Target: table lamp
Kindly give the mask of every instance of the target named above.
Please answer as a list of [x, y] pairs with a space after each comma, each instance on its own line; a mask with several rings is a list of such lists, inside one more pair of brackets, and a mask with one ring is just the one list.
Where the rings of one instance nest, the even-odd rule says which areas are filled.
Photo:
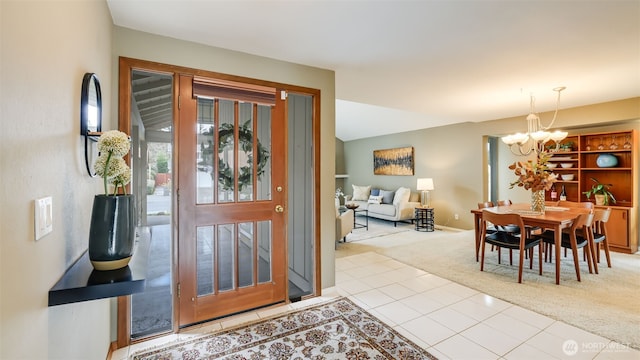
[[417, 190], [422, 191], [421, 202], [422, 207], [430, 208], [431, 207], [429, 190], [434, 190], [434, 184], [432, 178], [418, 178], [417, 181]]

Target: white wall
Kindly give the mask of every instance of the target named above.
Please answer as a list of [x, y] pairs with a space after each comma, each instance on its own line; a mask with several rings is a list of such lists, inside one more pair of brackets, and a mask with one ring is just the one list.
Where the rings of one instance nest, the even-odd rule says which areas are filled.
[[[119, 27], [114, 28], [114, 64], [117, 64], [117, 57], [121, 56], [210, 71], [265, 80], [317, 89], [321, 90], [321, 135], [320, 148], [322, 152], [320, 164], [321, 169], [335, 169], [335, 76], [333, 71], [284, 62], [227, 50], [150, 34]], [[320, 188], [323, 195], [320, 202], [321, 234], [322, 288], [333, 286], [335, 281], [334, 258], [334, 231], [335, 223], [334, 196], [334, 171], [321, 172]], [[115, 88], [117, 82], [117, 68], [114, 67], [112, 81]], [[112, 112], [118, 111], [115, 103]]]
[[[344, 142], [345, 169], [349, 176], [345, 181], [346, 193], [351, 194], [352, 184], [361, 185], [369, 184], [389, 190], [393, 190], [400, 186], [407, 186], [415, 191], [417, 178], [430, 177], [434, 179], [434, 190], [431, 195], [436, 224], [465, 229], [473, 229], [473, 217], [469, 210], [477, 207], [477, 202], [488, 200], [484, 196], [483, 174], [486, 170], [483, 157], [485, 150], [483, 136], [494, 136], [526, 131], [526, 114], [518, 117], [475, 123], [465, 123]], [[629, 99], [568, 109], [560, 110], [554, 129], [564, 129], [569, 131], [570, 135], [584, 133], [634, 128], [640, 130], [640, 98]], [[415, 153], [415, 176], [389, 176], [373, 175], [372, 158], [372, 150], [400, 147], [413, 146]], [[530, 202], [530, 193], [519, 188], [508, 189], [510, 183], [516, 177], [505, 167], [515, 161], [516, 157], [509, 152], [505, 145], [500, 142], [498, 163], [504, 165], [499, 171], [498, 185], [499, 190], [498, 199], [511, 199], [515, 202]], [[551, 113], [541, 113], [543, 123], [548, 124]], [[459, 220], [454, 220], [454, 214], [459, 214]]]
[[[110, 341], [110, 300], [100, 300], [52, 307], [48, 307], [48, 291], [59, 279], [68, 267], [86, 249], [90, 214], [94, 194], [100, 192], [100, 182], [88, 176], [84, 164], [83, 143], [79, 134], [80, 92], [84, 72], [95, 72], [102, 82], [103, 100], [107, 107], [103, 113], [109, 129], [111, 122], [111, 39], [112, 21], [105, 1], [4, 1], [0, 2], [1, 35], [0, 114], [0, 281], [0, 359], [105, 359]], [[33, 199], [51, 195], [53, 199], [53, 232], [38, 241], [34, 241]]]

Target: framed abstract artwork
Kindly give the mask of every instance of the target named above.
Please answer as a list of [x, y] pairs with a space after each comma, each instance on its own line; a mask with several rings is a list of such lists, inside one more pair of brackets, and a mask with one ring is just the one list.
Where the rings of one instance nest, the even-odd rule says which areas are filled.
[[374, 175], [406, 175], [410, 176], [414, 175], [414, 147], [405, 147], [401, 148], [374, 150], [373, 155], [373, 159]]

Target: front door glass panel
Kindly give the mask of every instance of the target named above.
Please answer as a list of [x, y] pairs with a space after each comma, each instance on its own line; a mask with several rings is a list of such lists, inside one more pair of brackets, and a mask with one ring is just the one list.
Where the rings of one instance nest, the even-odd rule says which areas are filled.
[[219, 101], [219, 115], [220, 121], [218, 133], [218, 203], [234, 202], [235, 184], [235, 128], [235, 107], [233, 101], [223, 99]]

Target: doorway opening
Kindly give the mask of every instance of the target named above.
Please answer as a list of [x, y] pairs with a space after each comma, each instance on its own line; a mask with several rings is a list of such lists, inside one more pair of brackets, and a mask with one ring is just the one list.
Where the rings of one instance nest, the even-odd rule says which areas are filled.
[[[179, 199], [183, 200], [183, 187], [178, 188], [179, 143], [177, 127], [179, 114], [178, 99], [192, 99], [192, 93], [179, 94], [179, 74], [194, 74], [225, 78], [222, 82], [235, 81], [274, 87], [274, 83], [143, 61], [134, 59], [120, 58], [120, 98], [119, 127], [131, 135], [133, 146], [131, 160], [133, 173], [132, 192], [137, 193], [139, 229], [141, 234], [150, 238], [150, 261], [146, 292], [118, 299], [118, 323], [117, 346], [122, 347], [145, 338], [178, 331], [185, 316], [178, 303], [181, 285], [178, 279], [177, 257], [180, 253], [178, 228], [179, 218]], [[278, 84], [277, 98], [284, 101], [289, 93], [294, 94], [280, 110], [282, 114], [275, 116], [285, 120], [274, 125], [274, 129], [285, 129], [290, 132], [281, 146], [282, 156], [274, 156], [273, 161], [291, 160], [292, 154], [299, 155], [294, 147], [287, 145], [296, 136], [292, 130], [294, 124], [304, 130], [304, 142], [293, 142], [305, 149], [302, 167], [285, 167], [281, 179], [269, 182], [271, 194], [278, 191], [277, 182], [285, 184], [282, 191], [289, 199], [281, 204], [287, 208], [283, 218], [285, 222], [291, 221], [288, 213], [295, 210], [297, 215], [304, 215], [304, 221], [296, 234], [293, 246], [290, 232], [283, 237], [290, 242], [282, 263], [287, 269], [284, 283], [289, 301], [319, 294], [320, 274], [319, 254], [320, 250], [319, 217], [316, 212], [319, 192], [319, 170], [314, 165], [319, 163], [319, 130], [319, 90]], [[249, 238], [260, 243], [261, 234], [273, 231], [261, 221], [246, 221], [237, 217], [230, 221], [222, 221], [215, 235], [221, 239], [220, 230], [233, 231], [239, 244], [245, 247]], [[250, 111], [257, 120], [263, 117], [259, 112], [268, 110], [259, 106], [255, 109], [240, 102], [233, 106], [239, 120], [247, 118]], [[235, 193], [235, 203], [263, 202], [256, 182], [256, 189], [249, 198], [241, 191]], [[244, 121], [235, 124], [234, 146], [241, 146], [240, 135]], [[257, 284], [264, 278], [259, 266], [255, 266]], [[263, 121], [257, 121], [254, 128], [259, 138]], [[235, 158], [238, 173], [242, 172], [239, 153]], [[298, 184], [295, 192], [289, 192], [288, 184]], [[275, 202], [260, 212], [277, 209]], [[257, 154], [258, 147], [240, 152]], [[236, 277], [238, 285], [244, 285], [249, 282]], [[305, 281], [293, 280], [293, 276], [299, 276]], [[202, 149], [197, 142], [195, 153]], [[222, 203], [230, 208], [234, 202]], [[225, 163], [231, 166], [230, 157]], [[221, 120], [228, 116], [219, 114]], [[234, 187], [240, 185], [235, 179]]]

